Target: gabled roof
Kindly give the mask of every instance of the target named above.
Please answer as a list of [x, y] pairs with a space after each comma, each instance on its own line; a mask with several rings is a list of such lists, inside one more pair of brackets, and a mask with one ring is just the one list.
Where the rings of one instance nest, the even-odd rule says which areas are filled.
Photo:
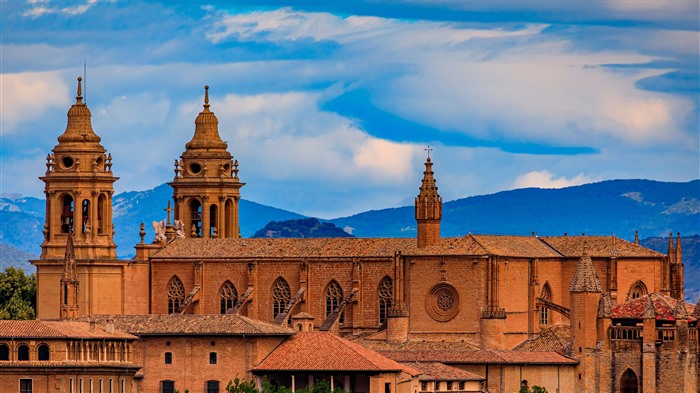
[[294, 371], [371, 372], [377, 373], [392, 372], [405, 372], [412, 375], [419, 375], [420, 371], [392, 360], [376, 352], [327, 332], [299, 332], [286, 340], [263, 360], [258, 366], [253, 368], [253, 372], [278, 371]]
[[[675, 321], [674, 313], [674, 309], [680, 301], [672, 297], [656, 293], [651, 293], [629, 301], [613, 306], [612, 311], [612, 319], [635, 319], [639, 320], [644, 319], [645, 310], [648, 311], [649, 305], [653, 308], [653, 312], [656, 320], [671, 321]], [[687, 321], [693, 321], [697, 318], [692, 316], [694, 305], [688, 303], [682, 302], [682, 306], [684, 306], [687, 312]]]
[[583, 244], [585, 239], [587, 243], [587, 251], [590, 256], [598, 258], [603, 257], [607, 258], [612, 257], [662, 257], [665, 255], [615, 236], [558, 236], [556, 237], [541, 237], [540, 239], [566, 257], [570, 257], [574, 258], [583, 256]]
[[483, 381], [485, 378], [477, 374], [466, 371], [437, 362], [410, 362], [412, 363], [404, 363], [418, 370], [423, 374], [419, 376], [419, 381]]
[[113, 321], [116, 329], [128, 332], [135, 335], [188, 335], [192, 336], [201, 335], [252, 335], [256, 336], [265, 335], [290, 335], [294, 333], [292, 329], [278, 325], [260, 321], [234, 314], [148, 314], [144, 315], [93, 315], [92, 318], [103, 324]]
[[27, 339], [31, 338], [40, 339], [119, 339], [134, 340], [138, 337], [116, 330], [112, 333], [107, 332], [102, 326], [95, 325], [93, 330], [91, 330], [90, 323], [86, 322], [70, 320], [59, 321], [29, 320], [2, 320], [0, 323], [0, 338], [6, 338]]
[[399, 362], [438, 362], [452, 364], [547, 364], [570, 365], [579, 364], [576, 360], [564, 356], [556, 352], [548, 351], [538, 352], [516, 351], [498, 351], [490, 350], [468, 351], [440, 350], [429, 350], [419, 351], [380, 351], [384, 355]]

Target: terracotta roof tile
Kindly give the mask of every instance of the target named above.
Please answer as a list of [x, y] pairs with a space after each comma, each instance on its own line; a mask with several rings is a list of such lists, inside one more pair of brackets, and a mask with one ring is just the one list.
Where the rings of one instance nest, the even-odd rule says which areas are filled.
[[0, 323], [0, 337], [22, 338], [67, 339], [73, 338], [78, 339], [136, 339], [136, 337], [120, 331], [114, 331], [114, 333], [108, 333], [102, 326], [95, 326], [94, 331], [91, 331], [89, 323], [84, 321], [66, 321], [30, 320], [23, 321], [13, 320], [2, 320]]
[[556, 352], [547, 351], [539, 352], [513, 351], [481, 351], [426, 350], [428, 351], [379, 351], [384, 355], [399, 362], [437, 362], [453, 364], [577, 364], [577, 361], [564, 356]]
[[135, 335], [290, 335], [294, 333], [292, 329], [282, 326], [248, 318], [243, 316], [232, 314], [151, 314], [147, 315], [93, 315], [92, 318], [103, 324], [112, 319], [116, 329], [128, 332]]
[[587, 242], [587, 248], [588, 254], [592, 257], [662, 257], [665, 255], [625, 240], [614, 236], [560, 236], [558, 237], [541, 237], [542, 240], [563, 255], [567, 257], [581, 257], [583, 254], [583, 244], [584, 237]]
[[563, 355], [569, 354], [571, 349], [571, 345], [570, 326], [567, 324], [558, 324], [544, 329], [534, 338], [524, 342], [514, 349], [518, 351], [541, 352], [556, 352]]
[[[645, 310], [649, 312], [648, 308], [653, 307], [653, 311], [656, 320], [675, 321], [674, 313], [674, 309], [679, 301], [675, 298], [657, 293], [650, 293], [650, 294], [613, 306], [612, 311], [612, 319], [644, 319]], [[692, 316], [694, 305], [683, 302], [686, 310], [686, 314], [688, 321], [696, 321], [696, 317]]]
[[418, 379], [422, 381], [483, 381], [485, 378], [477, 374], [466, 371], [437, 362], [411, 362], [406, 364], [420, 371], [422, 374]]
[[362, 346], [327, 332], [300, 332], [286, 340], [263, 360], [258, 366], [253, 368], [253, 372], [270, 371], [346, 371], [383, 372], [395, 372], [402, 371], [414, 375], [419, 375], [420, 371], [399, 363]]
[[520, 236], [472, 235], [483, 247], [487, 249], [490, 254], [501, 256], [514, 257], [543, 258], [551, 257], [554, 258], [560, 258], [563, 256], [538, 238], [529, 236]]

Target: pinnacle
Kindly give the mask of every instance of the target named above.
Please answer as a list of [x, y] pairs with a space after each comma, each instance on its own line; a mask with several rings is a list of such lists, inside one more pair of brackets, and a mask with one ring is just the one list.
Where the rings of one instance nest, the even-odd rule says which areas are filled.
[[570, 287], [570, 292], [602, 292], [602, 288], [587, 250], [587, 242], [584, 237], [583, 252], [581, 258], [578, 263], [576, 271], [572, 279]]

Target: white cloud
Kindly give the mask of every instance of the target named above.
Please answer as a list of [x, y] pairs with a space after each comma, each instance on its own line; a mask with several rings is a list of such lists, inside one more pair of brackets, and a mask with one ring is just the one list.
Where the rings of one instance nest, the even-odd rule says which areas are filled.
[[532, 171], [518, 176], [513, 183], [512, 188], [528, 188], [532, 187], [539, 188], [561, 188], [594, 182], [582, 173], [570, 179], [563, 176], [556, 178], [554, 174], [546, 170], [541, 171]]
[[40, 116], [48, 109], [54, 107], [68, 107], [69, 98], [68, 87], [59, 73], [55, 72], [26, 72], [28, 73], [0, 74], [0, 102], [1, 124], [3, 134], [12, 134], [19, 123], [35, 119]]
[[97, 0], [85, 0], [85, 3], [72, 5], [73, 6], [59, 7], [53, 7], [49, 5], [52, 2], [49, 0], [27, 0], [27, 3], [31, 6], [22, 15], [26, 17], [37, 18], [45, 15], [52, 14], [79, 15], [84, 13], [97, 3]]

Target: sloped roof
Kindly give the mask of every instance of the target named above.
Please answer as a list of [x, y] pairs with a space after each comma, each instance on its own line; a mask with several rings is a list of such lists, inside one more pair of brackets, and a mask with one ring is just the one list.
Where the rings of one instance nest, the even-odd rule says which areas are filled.
[[[679, 301], [675, 298], [657, 293], [651, 293], [629, 301], [613, 306], [612, 311], [612, 319], [643, 319], [645, 310], [650, 299], [652, 305], [656, 320], [671, 321], [675, 321], [674, 313], [674, 309]], [[693, 321], [697, 318], [692, 316], [694, 305], [683, 302], [688, 316], [688, 321]]]
[[2, 320], [0, 323], [0, 337], [5, 338], [21, 338], [52, 339], [134, 339], [138, 337], [116, 330], [112, 333], [107, 332], [104, 328], [98, 325], [94, 326], [94, 330], [90, 330], [90, 322], [67, 320], [62, 321], [24, 320]]
[[382, 372], [397, 372], [401, 371], [414, 375], [419, 375], [420, 371], [392, 360], [376, 352], [327, 332], [299, 332], [286, 340], [263, 360], [258, 366], [253, 368], [253, 372], [270, 371], [356, 371], [381, 373]]
[[658, 257], [662, 257], [665, 255], [615, 236], [558, 236], [556, 237], [541, 237], [540, 239], [566, 257], [581, 257], [583, 254], [583, 244], [585, 239], [587, 243], [587, 248], [588, 254], [592, 257]]
[[200, 259], [213, 258], [272, 258], [335, 257], [388, 257], [393, 256], [395, 251], [400, 250], [405, 253], [415, 250], [417, 247], [415, 238], [307, 238], [303, 239], [295, 238], [222, 238], [184, 238], [175, 240], [156, 253], [152, 258], [156, 260], [171, 258], [196, 258]]
[[540, 352], [549, 352], [553, 351], [563, 355], [570, 353], [571, 345], [570, 324], [558, 324], [544, 329], [534, 338], [526, 341], [516, 347], [515, 350], [519, 351]]
[[466, 371], [437, 362], [410, 362], [412, 363], [404, 363], [418, 370], [423, 374], [419, 376], [419, 381], [483, 381], [485, 378], [477, 374]]
[[470, 235], [487, 250], [489, 254], [501, 256], [512, 257], [545, 258], [562, 258], [561, 254], [543, 242], [538, 238], [530, 236], [515, 236], [493, 235]]
[[556, 352], [548, 351], [537, 352], [515, 351], [496, 351], [490, 350], [468, 351], [438, 350], [414, 351], [381, 351], [380, 353], [392, 359], [402, 362], [438, 362], [452, 364], [547, 364], [574, 365], [579, 363], [575, 360], [564, 356]]
[[286, 327], [257, 320], [234, 314], [148, 314], [146, 315], [97, 315], [91, 317], [101, 323], [106, 323], [110, 320], [114, 321], [115, 328], [136, 335], [290, 335], [295, 332], [291, 329]]

